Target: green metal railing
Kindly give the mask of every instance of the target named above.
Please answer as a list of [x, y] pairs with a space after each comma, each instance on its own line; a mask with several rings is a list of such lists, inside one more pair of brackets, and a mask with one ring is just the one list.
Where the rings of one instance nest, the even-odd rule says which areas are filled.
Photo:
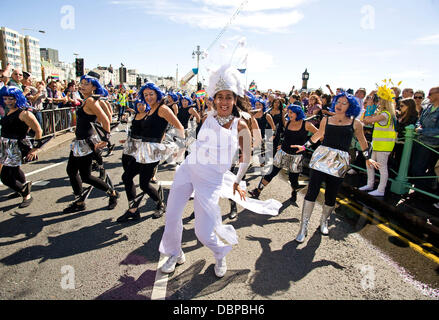
[[[412, 177], [408, 176], [413, 145], [414, 142], [418, 143], [430, 150], [438, 154], [439, 154], [439, 151], [429, 146], [414, 138], [416, 137], [415, 127], [412, 125], [410, 125], [405, 128], [405, 135], [403, 139], [398, 139], [405, 141], [399, 167], [398, 172], [393, 171], [396, 175], [395, 179], [390, 178], [388, 179], [391, 183], [391, 192], [400, 195], [408, 194], [410, 190], [413, 190], [426, 195], [435, 199], [439, 201], [439, 196], [431, 193], [427, 191], [414, 187], [409, 181], [415, 179], [438, 179], [438, 176], [434, 176]], [[367, 172], [367, 169], [366, 169], [352, 165], [350, 166], [361, 171]], [[376, 176], [380, 177], [379, 173], [375, 173]]]
[[[395, 171], [390, 168], [388, 169], [397, 175], [395, 179], [389, 177], [388, 179], [391, 183], [391, 192], [400, 195], [408, 194], [410, 189], [428, 196], [439, 201], [439, 195], [433, 194], [427, 191], [414, 187], [408, 180], [421, 179], [438, 179], [439, 176], [432, 176], [412, 177], [408, 176], [413, 145], [414, 142], [419, 144], [439, 155], [439, 151], [428, 145], [423, 143], [415, 138], [417, 134], [416, 134], [414, 125], [405, 126], [405, 135], [403, 139], [398, 139], [398, 141], [405, 141], [398, 172]], [[355, 169], [367, 173], [367, 169], [351, 164], [350, 166]], [[356, 149], [362, 151], [357, 140], [352, 144]], [[377, 171], [374, 176], [380, 177], [380, 175]], [[310, 149], [306, 149], [312, 152], [315, 150]]]

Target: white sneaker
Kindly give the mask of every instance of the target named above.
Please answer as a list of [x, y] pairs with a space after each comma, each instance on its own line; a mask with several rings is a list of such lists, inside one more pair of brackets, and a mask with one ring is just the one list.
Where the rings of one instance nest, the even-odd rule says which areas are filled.
[[373, 190], [373, 187], [369, 186], [370, 185], [366, 185], [362, 187], [357, 190], [364, 191], [369, 191]]
[[354, 169], [350, 169], [347, 173], [347, 174], [352, 175], [357, 174], [357, 173]]
[[369, 195], [374, 196], [380, 197], [384, 197], [384, 192], [379, 192], [378, 190], [374, 190], [374, 191], [368, 193]]
[[226, 260], [225, 257], [219, 260], [216, 260], [216, 263], [214, 269], [215, 273], [217, 277], [221, 278], [226, 274], [227, 270]]
[[170, 256], [168, 259], [160, 269], [162, 273], [170, 273], [174, 272], [176, 265], [176, 264], [180, 265], [186, 262], [185, 256], [183, 252], [181, 252], [181, 254], [177, 256], [177, 255]]

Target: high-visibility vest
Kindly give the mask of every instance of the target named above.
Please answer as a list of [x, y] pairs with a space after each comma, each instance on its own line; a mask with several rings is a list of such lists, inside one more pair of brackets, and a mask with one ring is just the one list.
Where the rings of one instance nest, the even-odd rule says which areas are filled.
[[388, 115], [388, 121], [385, 126], [381, 126], [377, 121], [374, 125], [374, 128], [372, 136], [372, 141], [373, 151], [391, 152], [394, 148], [397, 136], [397, 132], [395, 130], [393, 119], [388, 111], [382, 111]]
[[120, 105], [125, 106], [126, 106], [126, 95], [124, 94], [119, 94], [118, 100], [120, 104]]

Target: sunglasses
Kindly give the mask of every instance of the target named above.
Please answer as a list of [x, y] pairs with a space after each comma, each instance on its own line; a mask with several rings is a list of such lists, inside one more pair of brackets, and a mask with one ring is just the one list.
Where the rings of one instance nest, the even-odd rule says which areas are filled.
[[421, 96], [415, 96], [414, 99], [423, 99], [423, 97]]

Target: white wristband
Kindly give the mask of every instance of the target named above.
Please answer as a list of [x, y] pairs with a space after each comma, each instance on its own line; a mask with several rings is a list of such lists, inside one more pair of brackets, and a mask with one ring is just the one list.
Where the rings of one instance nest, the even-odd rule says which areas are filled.
[[239, 168], [235, 182], [235, 183], [239, 184], [243, 178], [249, 167], [250, 163], [240, 163], [239, 166]]

